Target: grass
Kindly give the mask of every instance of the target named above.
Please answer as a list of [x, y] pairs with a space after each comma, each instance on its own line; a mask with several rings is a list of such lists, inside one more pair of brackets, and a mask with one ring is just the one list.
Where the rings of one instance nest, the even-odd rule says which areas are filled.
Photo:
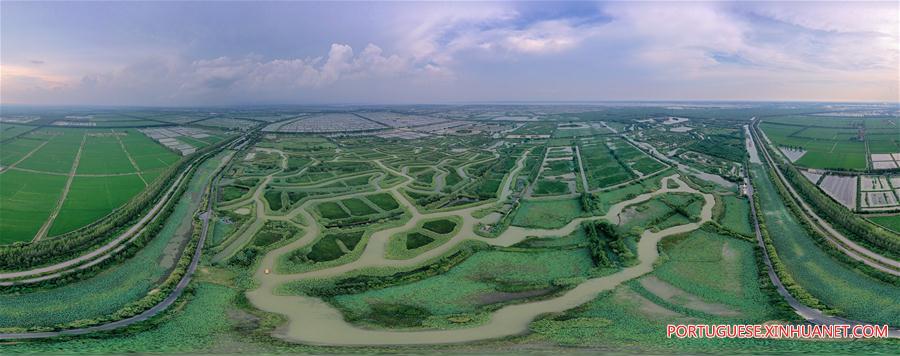
[[338, 219], [350, 217], [350, 216], [338, 203], [334, 202], [322, 202], [324, 203], [319, 203], [316, 207], [317, 210], [322, 217], [329, 219]]
[[289, 223], [281, 221], [267, 221], [257, 234], [254, 237], [252, 242], [254, 246], [264, 247], [272, 245], [281, 241], [289, 239], [301, 232], [301, 231]]
[[881, 216], [871, 217], [868, 219], [882, 226], [883, 226], [896, 232], [900, 232], [900, 215], [895, 215], [893, 216]]
[[436, 240], [422, 233], [414, 232], [415, 233], [410, 233], [406, 235], [406, 241], [405, 246], [407, 250], [412, 250], [429, 244]]
[[6, 244], [21, 241], [30, 241], [49, 216], [55, 206], [66, 181], [65, 176], [43, 174], [12, 170], [0, 173], [0, 243]]
[[264, 198], [267, 202], [271, 210], [276, 211], [283, 209], [282, 196], [282, 191], [278, 190], [267, 190], [264, 194]]
[[657, 312], [658, 305], [649, 307], [627, 286], [621, 286], [614, 290], [603, 293], [591, 301], [559, 315], [540, 319], [529, 325], [533, 334], [525, 339], [537, 343], [549, 343], [567, 347], [600, 348], [612, 352], [650, 354], [695, 353], [783, 353], [787, 352], [802, 353], [837, 354], [862, 352], [867, 353], [892, 353], [896, 348], [896, 343], [888, 340], [870, 342], [822, 341], [742, 339], [688, 339], [666, 338], [666, 324], [713, 324], [730, 322], [715, 318], [664, 314]]
[[775, 311], [768, 303], [768, 297], [761, 292], [758, 280], [758, 273], [754, 255], [754, 247], [752, 243], [720, 235], [704, 230], [696, 230], [683, 239], [677, 239], [663, 249], [668, 258], [664, 264], [654, 270], [653, 274], [662, 280], [702, 299], [707, 302], [725, 304], [740, 312], [738, 319], [749, 322], [758, 322], [768, 320], [774, 317]]
[[342, 204], [348, 209], [352, 216], [363, 216], [377, 213], [377, 211], [361, 200], [357, 198], [351, 198], [347, 199], [341, 200], [341, 204]]
[[447, 219], [442, 219], [440, 220], [435, 220], [429, 221], [424, 223], [422, 227], [427, 230], [440, 234], [447, 234], [453, 231], [456, 227], [457, 223], [451, 220]]
[[230, 201], [238, 199], [242, 197], [249, 192], [249, 189], [242, 187], [229, 185], [222, 188], [222, 201]]
[[776, 249], [788, 271], [799, 285], [829, 306], [838, 309], [850, 318], [875, 323], [900, 324], [900, 306], [896, 302], [900, 297], [900, 289], [875, 279], [835, 261], [827, 252], [821, 250], [785, 206], [761, 165], [753, 164], [751, 170], [769, 231], [771, 235]]
[[558, 195], [562, 194], [569, 193], [569, 186], [566, 182], [562, 181], [557, 181], [540, 179], [534, 189], [534, 194], [539, 195]]
[[745, 199], [734, 196], [724, 196], [722, 200], [724, 204], [725, 212], [719, 222], [724, 226], [739, 233], [749, 236], [753, 236], [754, 234], [750, 219], [750, 211], [749, 202]]
[[395, 199], [388, 193], [379, 193], [365, 196], [365, 198], [383, 210], [387, 211], [392, 210], [399, 208], [399, 205]]
[[454, 186], [463, 180], [463, 178], [459, 175], [455, 169], [450, 169], [445, 179], [445, 185], [448, 187], [452, 187]]
[[581, 205], [578, 199], [564, 199], [560, 200], [526, 200], [521, 203], [511, 225], [526, 227], [541, 228], [551, 229], [564, 226], [582, 214]]
[[338, 244], [339, 240], [349, 252], [355, 250], [365, 231], [354, 231], [356, 232], [335, 233], [327, 234], [314, 244], [306, 256], [307, 259], [315, 263], [335, 260], [343, 256], [345, 253]]
[[533, 290], [549, 289], [555, 279], [586, 276], [592, 268], [592, 263], [586, 248], [572, 250], [546, 250], [523, 252], [499, 251], [480, 251], [446, 273], [412, 283], [350, 295], [341, 295], [334, 298], [333, 302], [343, 310], [349, 313], [351, 318], [368, 314], [374, 305], [399, 303], [420, 308], [434, 315], [449, 315], [475, 312], [484, 306], [516, 298], [511, 293]]
[[232, 301], [239, 293], [234, 289], [211, 283], [196, 283], [193, 288], [193, 295], [183, 308], [170, 318], [163, 320], [156, 326], [140, 332], [118, 333], [109, 337], [72, 338], [45, 340], [38, 342], [21, 342], [4, 345], [4, 352], [32, 354], [87, 353], [110, 354], [143, 353], [149, 350], [165, 353], [199, 353], [208, 352], [216, 346], [216, 340], [232, 331], [233, 321], [229, 316], [229, 311], [233, 310]]
[[122, 176], [87, 177], [78, 176], [74, 178], [67, 197], [59, 213], [49, 231], [48, 235], [53, 236], [74, 230], [90, 223], [122, 205], [144, 188], [143, 181], [136, 175], [124, 175]]

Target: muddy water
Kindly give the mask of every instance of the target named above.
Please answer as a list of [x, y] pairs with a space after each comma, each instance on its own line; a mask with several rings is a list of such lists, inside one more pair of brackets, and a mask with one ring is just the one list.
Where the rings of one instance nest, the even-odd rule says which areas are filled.
[[[320, 231], [313, 225], [304, 237], [288, 245], [270, 252], [263, 259], [255, 275], [260, 287], [247, 293], [248, 300], [259, 309], [284, 315], [288, 320], [288, 325], [275, 336], [289, 341], [314, 344], [349, 345], [427, 344], [466, 342], [503, 337], [526, 332], [531, 321], [542, 314], [567, 310], [591, 300], [604, 291], [614, 288], [623, 282], [648, 273], [658, 257], [657, 244], [663, 237], [694, 230], [710, 219], [715, 201], [711, 194], [703, 194], [705, 204], [702, 209], [700, 222], [677, 226], [657, 232], [644, 231], [638, 245], [639, 264], [611, 275], [588, 280], [561, 296], [547, 300], [507, 306], [493, 313], [487, 323], [467, 329], [410, 331], [371, 330], [357, 327], [344, 321], [343, 315], [329, 304], [316, 297], [275, 295], [275, 288], [284, 283], [298, 280], [335, 276], [362, 268], [375, 266], [412, 267], [442, 255], [466, 239], [477, 239], [493, 245], [508, 246], [533, 236], [564, 236], [575, 230], [582, 221], [590, 219], [607, 219], [615, 222], [618, 215], [625, 207], [645, 201], [657, 195], [675, 191], [700, 194], [673, 176], [664, 178], [661, 190], [645, 194], [612, 206], [606, 216], [576, 219], [560, 229], [530, 229], [511, 227], [499, 237], [491, 239], [478, 237], [471, 233], [477, 222], [471, 215], [479, 206], [453, 211], [421, 214], [393, 188], [385, 190], [391, 194], [412, 213], [412, 218], [402, 226], [380, 231], [373, 234], [363, 254], [355, 261], [337, 267], [295, 274], [273, 274], [278, 256], [310, 243]], [[463, 221], [462, 232], [443, 245], [409, 260], [388, 260], [383, 256], [390, 235], [412, 228], [422, 220], [451, 215], [460, 216]], [[502, 198], [509, 197], [511, 178], [504, 182]], [[313, 221], [306, 209], [301, 208], [293, 212]], [[668, 179], [680, 184], [676, 189], [666, 188]], [[515, 171], [521, 170], [524, 157], [519, 160]]]

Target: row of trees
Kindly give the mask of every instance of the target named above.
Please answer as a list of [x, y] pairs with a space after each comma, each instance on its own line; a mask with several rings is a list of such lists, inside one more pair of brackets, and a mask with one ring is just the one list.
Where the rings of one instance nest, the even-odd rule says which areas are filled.
[[[76, 320], [69, 322], [56, 325], [52, 327], [40, 327], [22, 328], [15, 331], [23, 332], [32, 332], [74, 329], [109, 323], [115, 321], [126, 319], [137, 315], [159, 304], [172, 293], [189, 268], [193, 257], [193, 253], [182, 253], [173, 270], [160, 286], [139, 299], [127, 304], [118, 310], [108, 315], [87, 319]], [[201, 229], [199, 224], [195, 224], [191, 239], [185, 247], [184, 252], [194, 251], [197, 248]]]
[[[68, 259], [81, 254], [87, 250], [98, 247], [112, 239], [131, 225], [135, 223], [164, 195], [166, 191], [175, 181], [180, 173], [184, 171], [191, 163], [198, 164], [210, 156], [227, 141], [214, 145], [208, 146], [200, 151], [194, 160], [183, 159], [166, 170], [163, 175], [148, 188], [121, 207], [115, 210], [105, 217], [89, 225], [66, 234], [29, 243], [18, 243], [4, 246], [0, 246], [0, 270], [23, 270]], [[185, 183], [189, 176], [185, 176]]]
[[812, 225], [808, 219], [803, 218], [805, 215], [798, 203], [791, 198], [787, 189], [781, 181], [776, 179], [774, 169], [768, 168], [770, 178], [777, 189], [780, 196], [795, 217], [796, 216], [806, 232], [813, 238], [814, 242], [832, 257], [865, 273], [888, 283], [896, 284], [900, 282], [900, 278], [883, 272], [852, 258], [840, 251], [830, 244], [820, 230]]
[[[126, 248], [119, 252], [112, 258], [106, 260], [87, 269], [79, 270], [76, 272], [66, 273], [59, 277], [45, 280], [40, 282], [11, 286], [1, 288], [5, 292], [13, 292], [55, 287], [93, 276], [106, 268], [109, 264], [121, 262], [134, 255], [138, 252], [158, 234], [162, 229], [165, 222], [174, 210], [178, 199], [170, 199], [159, 213], [158, 217], [150, 223], [128, 244]], [[188, 185], [184, 184], [174, 191], [173, 196], [181, 196], [186, 190]], [[186, 176], [186, 180], [192, 176], [195, 170], [191, 170]]]
[[788, 182], [797, 189], [798, 194], [806, 199], [817, 213], [822, 215], [832, 223], [846, 232], [854, 239], [868, 245], [877, 247], [885, 254], [894, 258], [900, 257], [900, 236], [888, 230], [874, 224], [850, 212], [843, 206], [834, 201], [823, 193], [820, 189], [803, 177], [799, 170], [790, 164], [777, 163]]
[[767, 254], [771, 263], [773, 270], [786, 290], [795, 298], [802, 303], [807, 306], [834, 314], [838, 310], [831, 309], [826, 305], [807, 291], [795, 281], [780, 258], [775, 248], [767, 228], [758, 195], [754, 194], [753, 199], [756, 215], [766, 254]]

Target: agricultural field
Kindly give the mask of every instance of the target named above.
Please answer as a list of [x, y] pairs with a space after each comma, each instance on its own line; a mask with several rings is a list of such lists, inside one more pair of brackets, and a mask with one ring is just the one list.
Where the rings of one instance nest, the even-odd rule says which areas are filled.
[[[194, 223], [192, 213], [201, 205], [201, 195], [186, 194], [177, 201], [170, 216], [163, 224], [157, 235], [132, 257], [85, 279], [53, 288], [40, 289], [24, 293], [7, 294], [0, 298], [0, 328], [21, 327], [47, 327], [103, 317], [127, 307], [130, 303], [152, 292], [160, 279], [165, 277], [175, 267], [180, 253], [178, 248], [190, 238]], [[189, 183], [189, 190], [201, 189], [214, 170], [219, 161], [214, 159], [208, 161], [199, 168], [196, 175]]]
[[0, 177], [0, 234], [2, 243], [32, 240], [39, 237], [59, 235], [79, 228], [101, 218], [128, 201], [147, 187], [169, 167], [178, 161], [178, 155], [131, 129], [77, 129], [39, 128], [3, 142], [3, 166]]
[[780, 147], [794, 148], [804, 152], [799, 158], [793, 160], [796, 165], [809, 168], [863, 170], [872, 166], [868, 154], [883, 154], [900, 153], [900, 141], [897, 136], [898, 119], [808, 116], [789, 116], [785, 117], [767, 118], [760, 126], [769, 138]]
[[[814, 118], [793, 107], [752, 104], [617, 105], [449, 105], [238, 108], [50, 112], [37, 115], [24, 111], [2, 116], [32, 122], [0, 122], [0, 255], [22, 250], [25, 256], [40, 256], [28, 241], [63, 249], [78, 243], [75, 257], [61, 253], [35, 266], [38, 270], [71, 260], [64, 274], [36, 273], [37, 281], [3, 277], [19, 270], [0, 268], [0, 341], [4, 353], [383, 353], [493, 353], [527, 349], [546, 352], [679, 353], [771, 353], [796, 350], [824, 353], [894, 352], [896, 343], [890, 340], [836, 341], [666, 338], [668, 324], [805, 324], [771, 285], [757, 239], [745, 177], [748, 164], [759, 209], [781, 265], [794, 283], [829, 307], [824, 312], [863, 322], [898, 325], [900, 291], [889, 277], [875, 275], [825, 249], [788, 209], [761, 164], [748, 161], [743, 127], [756, 115], [766, 115], [762, 127], [773, 141], [783, 133], [782, 152], [822, 189], [862, 210], [897, 206], [900, 183], [896, 173], [867, 171], [866, 145], [880, 145], [877, 134], [891, 123], [867, 118]], [[164, 217], [145, 225], [116, 226], [95, 240], [83, 241], [80, 228], [99, 221], [154, 185], [189, 165], [197, 169], [169, 203], [160, 207]], [[863, 124], [872, 140], [863, 141], [862, 169], [804, 165], [817, 156], [813, 145], [827, 141], [839, 149], [856, 145], [842, 136]], [[74, 328], [117, 321], [130, 326], [112, 332], [34, 340], [4, 341], [5, 335]], [[129, 229], [147, 232], [91, 263], [77, 258]], [[900, 229], [895, 210], [860, 212], [859, 216], [890, 229]], [[143, 301], [178, 297], [163, 310]], [[156, 315], [145, 322], [123, 319], [144, 311]], [[184, 277], [183, 289], [168, 287]], [[801, 138], [810, 147], [793, 147]]]

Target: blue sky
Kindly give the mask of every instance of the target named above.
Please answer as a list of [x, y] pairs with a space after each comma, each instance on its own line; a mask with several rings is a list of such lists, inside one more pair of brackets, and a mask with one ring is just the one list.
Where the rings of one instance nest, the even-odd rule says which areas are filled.
[[358, 103], [440, 103], [502, 101], [724, 100], [898, 101], [900, 81], [900, 9], [896, 2], [867, 3], [757, 2], [573, 2], [476, 3], [406, 2], [399, 3], [235, 2], [33, 2], [0, 2], [0, 102], [27, 104], [183, 105]]

